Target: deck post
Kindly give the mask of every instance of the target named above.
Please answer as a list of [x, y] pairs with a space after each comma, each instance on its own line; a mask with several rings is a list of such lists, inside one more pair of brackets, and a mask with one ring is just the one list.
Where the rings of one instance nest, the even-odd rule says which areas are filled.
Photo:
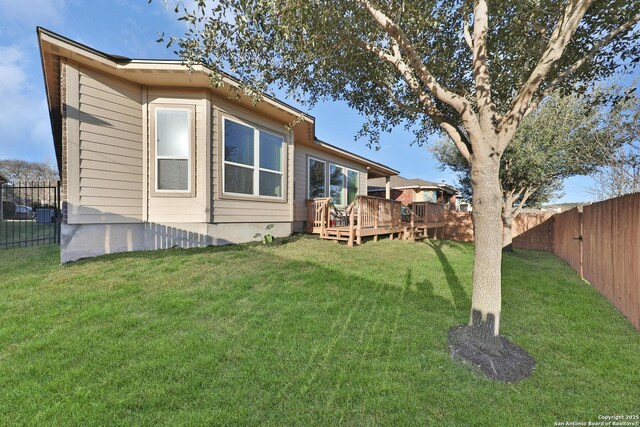
[[415, 241], [415, 211], [414, 213], [415, 208], [413, 204], [411, 204], [410, 211], [411, 213], [410, 218], [411, 226], [410, 237], [411, 241]]
[[373, 202], [374, 208], [373, 210], [374, 214], [374, 229], [377, 229], [378, 227], [378, 222], [380, 214], [380, 210], [379, 201], [376, 199], [374, 199], [374, 204]]
[[326, 201], [324, 202], [323, 202], [320, 214], [320, 237], [324, 239], [326, 226], [326, 221], [328, 212], [327, 205]]
[[388, 176], [386, 177], [385, 178], [385, 198], [387, 199], [391, 199], [391, 178], [392, 177]]
[[352, 246], [354, 245], [355, 229], [354, 221], [355, 215], [354, 217], [355, 204], [351, 204], [351, 209], [349, 213], [349, 231], [348, 246]]
[[357, 218], [357, 225], [356, 242], [359, 246], [360, 245], [362, 240], [362, 214], [363, 216], [364, 205], [360, 196], [356, 197], [358, 207]]

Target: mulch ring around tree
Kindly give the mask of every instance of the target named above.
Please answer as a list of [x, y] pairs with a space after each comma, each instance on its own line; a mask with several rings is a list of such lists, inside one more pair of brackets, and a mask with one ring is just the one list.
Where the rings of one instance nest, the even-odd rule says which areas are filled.
[[476, 338], [470, 331], [470, 326], [458, 326], [450, 329], [448, 335], [449, 347], [452, 357], [472, 366], [478, 369], [490, 379], [508, 383], [512, 383], [529, 377], [535, 369], [535, 360], [525, 350], [511, 342], [508, 338], [501, 336], [493, 337], [489, 340]]

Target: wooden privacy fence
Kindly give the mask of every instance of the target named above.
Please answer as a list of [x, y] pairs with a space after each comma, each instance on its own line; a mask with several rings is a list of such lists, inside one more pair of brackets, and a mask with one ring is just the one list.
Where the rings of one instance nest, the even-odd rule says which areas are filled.
[[[465, 242], [474, 242], [474, 236], [472, 214], [463, 212], [444, 211], [444, 220], [443, 239], [450, 240]], [[512, 226], [512, 237], [516, 237], [525, 231], [544, 222], [554, 215], [550, 213], [520, 213], [514, 220]]]
[[611, 302], [640, 331], [640, 193], [628, 195], [585, 206], [581, 212], [576, 208], [560, 214], [514, 238], [513, 247], [523, 249], [536, 249], [552, 252], [569, 263], [579, 274]]

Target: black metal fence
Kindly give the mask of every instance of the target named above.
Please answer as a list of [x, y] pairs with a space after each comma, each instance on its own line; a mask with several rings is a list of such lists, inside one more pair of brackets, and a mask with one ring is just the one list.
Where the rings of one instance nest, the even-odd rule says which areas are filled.
[[28, 182], [6, 183], [0, 184], [0, 249], [6, 249], [37, 245], [59, 243], [60, 239], [61, 208], [60, 195], [60, 184], [58, 180], [54, 182]]

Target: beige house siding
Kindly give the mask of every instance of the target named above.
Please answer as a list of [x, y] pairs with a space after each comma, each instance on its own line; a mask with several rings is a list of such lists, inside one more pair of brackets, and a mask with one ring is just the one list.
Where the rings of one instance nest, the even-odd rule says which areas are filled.
[[[144, 179], [147, 183], [147, 203], [148, 221], [152, 223], [208, 223], [207, 206], [207, 185], [206, 180], [208, 143], [207, 132], [208, 121], [206, 113], [207, 109], [206, 92], [203, 90], [148, 88], [146, 103], [149, 128], [147, 129], [148, 139], [146, 150], [147, 154], [147, 175]], [[191, 153], [192, 171], [191, 183], [193, 194], [175, 196], [171, 195], [160, 195], [155, 193], [155, 178], [151, 172], [155, 161], [153, 144], [155, 140], [154, 120], [152, 107], [165, 106], [171, 107], [177, 105], [184, 105], [193, 106], [195, 111], [195, 135], [195, 150]]]
[[[230, 103], [226, 100], [211, 95], [212, 139], [211, 185], [212, 193], [212, 208], [211, 223], [275, 223], [292, 221], [292, 205], [293, 183], [290, 172], [293, 168], [294, 152], [290, 134], [287, 130], [285, 125], [260, 116], [255, 112]], [[225, 117], [238, 119], [254, 126], [275, 132], [284, 136], [286, 146], [285, 163], [283, 173], [285, 181], [285, 192], [283, 200], [261, 200], [255, 197], [232, 196], [223, 194], [222, 181], [223, 144], [222, 121]]]
[[142, 193], [140, 184], [142, 179], [142, 130], [141, 87], [105, 75], [90, 69], [72, 64], [65, 64], [66, 88], [66, 120], [67, 160], [66, 164], [68, 213], [67, 222], [71, 224], [114, 223], [140, 222], [142, 218]]
[[[322, 150], [315, 149], [306, 145], [296, 145], [296, 152], [294, 170], [295, 191], [294, 218], [298, 231], [300, 228], [300, 223], [306, 220], [306, 211], [305, 200], [307, 199], [308, 183], [308, 159], [309, 157], [331, 163], [351, 169], [359, 172], [359, 189], [358, 194], [363, 195], [367, 195], [367, 180], [368, 176], [366, 167], [362, 165], [346, 160]], [[327, 181], [327, 192], [329, 187]]]
[[[239, 106], [204, 89], [142, 87], [72, 63], [64, 65], [66, 110], [65, 129], [66, 178], [68, 182], [68, 224], [148, 222], [162, 224], [190, 223], [232, 224], [253, 223], [257, 224], [302, 222], [306, 220], [307, 172], [308, 157], [312, 157], [360, 172], [359, 194], [366, 194], [367, 171], [365, 166], [342, 158], [326, 151], [300, 144], [294, 147], [292, 133], [285, 124], [264, 116], [260, 112]], [[220, 131], [224, 117], [234, 118], [283, 135], [286, 145], [283, 175], [286, 182], [283, 200], [275, 200], [225, 195], [222, 188], [223, 136]], [[192, 154], [193, 170], [192, 182], [193, 194], [177, 197], [160, 195], [154, 192], [155, 181], [153, 173], [153, 107], [190, 104], [194, 109], [194, 131], [195, 147]]]

